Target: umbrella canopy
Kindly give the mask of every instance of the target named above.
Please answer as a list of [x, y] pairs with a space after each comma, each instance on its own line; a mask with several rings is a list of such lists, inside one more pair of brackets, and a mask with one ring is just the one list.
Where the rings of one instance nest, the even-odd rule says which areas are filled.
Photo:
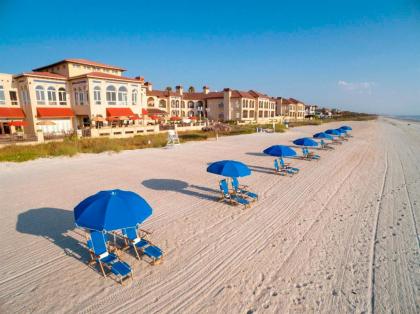
[[329, 129], [325, 131], [326, 134], [338, 136], [342, 133], [334, 129]]
[[169, 119], [172, 121], [180, 121], [182, 118], [178, 116], [173, 116]]
[[288, 157], [295, 156], [298, 154], [293, 149], [287, 146], [281, 145], [274, 145], [272, 146], [267, 148], [263, 151], [264, 153], [272, 156], [281, 157]]
[[133, 192], [116, 189], [116, 190], [101, 191], [85, 199], [74, 208], [74, 215], [75, 221], [78, 226], [93, 230], [102, 231], [110, 231], [130, 227], [134, 227], [145, 220], [152, 215], [152, 209], [148, 203], [141, 197], [137, 194]]
[[292, 142], [296, 145], [303, 146], [318, 146], [318, 143], [310, 138], [300, 138], [295, 140]]
[[251, 174], [251, 170], [244, 164], [240, 162], [232, 160], [221, 160], [223, 161], [218, 161], [213, 163], [208, 166], [207, 171], [208, 172], [228, 177], [242, 177], [247, 176]]
[[52, 121], [48, 120], [45, 120], [37, 122], [37, 125], [45, 126], [49, 126], [56, 125], [56, 123]]
[[341, 134], [347, 133], [347, 131], [340, 128], [336, 129], [336, 131], [337, 131]]
[[313, 138], [318, 139], [325, 139], [332, 140], [333, 138], [332, 136], [323, 132], [319, 132], [321, 133], [317, 133], [313, 135]]
[[339, 128], [347, 131], [351, 131], [353, 129], [349, 126], [345, 125], [344, 125]]

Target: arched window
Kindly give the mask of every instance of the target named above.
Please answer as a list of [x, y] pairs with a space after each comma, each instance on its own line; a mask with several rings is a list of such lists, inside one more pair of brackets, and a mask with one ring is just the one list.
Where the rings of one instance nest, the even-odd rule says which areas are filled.
[[42, 86], [38, 86], [35, 88], [36, 94], [37, 104], [45, 104], [45, 92], [43, 87]]
[[185, 101], [181, 101], [181, 108], [185, 108]]
[[188, 117], [193, 117], [194, 115], [194, 111], [190, 110], [188, 113]]
[[180, 107], [180, 103], [179, 100], [176, 100], [176, 108], [179, 108]]
[[197, 104], [197, 109], [199, 110], [203, 110], [203, 102], [202, 101], [198, 101]]
[[59, 88], [58, 92], [59, 104], [61, 105], [65, 105], [67, 104], [66, 97], [66, 92], [65, 88], [61, 87], [62, 88]]
[[153, 97], [149, 97], [147, 100], [147, 106], [150, 107], [154, 107], [154, 99]]
[[98, 105], [101, 105], [101, 88], [99, 86], [95, 86], [94, 89], [94, 103]]
[[189, 101], [188, 104], [188, 108], [193, 109], [194, 107], [194, 102], [193, 101]]
[[175, 108], [175, 101], [173, 100], [171, 100], [171, 108]]
[[136, 105], [138, 100], [138, 92], [135, 88], [132, 92], [132, 105]]
[[50, 105], [56, 105], [57, 103], [56, 95], [56, 91], [54, 87], [48, 87], [47, 91], [48, 103]]
[[166, 108], [166, 101], [163, 99], [162, 98], [159, 102], [159, 108]]
[[127, 105], [127, 88], [123, 86], [121, 86], [118, 91], [118, 101], [120, 105]]
[[4, 90], [3, 86], [0, 85], [0, 103], [3, 104], [5, 103], [5, 97]]
[[106, 92], [106, 98], [108, 105], [115, 105], [116, 103], [116, 88], [113, 86], [111, 85], [107, 87]]

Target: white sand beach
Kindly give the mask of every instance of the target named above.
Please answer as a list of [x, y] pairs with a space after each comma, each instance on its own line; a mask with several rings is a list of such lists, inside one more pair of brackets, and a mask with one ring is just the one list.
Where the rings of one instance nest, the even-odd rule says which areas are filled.
[[[218, 141], [192, 142], [170, 149], [149, 149], [117, 153], [37, 160], [20, 164], [0, 163], [0, 197], [2, 253], [0, 257], [0, 313], [61, 313], [78, 312], [101, 313], [277, 313], [292, 312], [357, 313], [368, 312], [420, 313], [420, 257], [419, 253], [420, 203], [420, 124], [381, 118], [377, 121], [344, 123], [353, 126], [353, 138], [333, 151], [318, 151], [321, 161], [290, 160], [301, 172], [293, 177], [284, 177], [273, 174], [273, 158], [260, 153], [272, 144], [291, 144], [291, 140], [344, 124], [340, 123], [294, 128], [283, 134], [258, 134], [224, 137]], [[155, 266], [136, 260], [131, 253], [123, 253], [122, 258], [134, 268], [134, 282], [129, 281], [123, 286], [86, 265], [89, 258], [81, 231], [74, 228], [73, 207], [86, 197], [101, 190], [117, 188], [131, 190], [143, 196], [154, 208], [154, 215], [144, 224], [144, 228], [153, 231], [151, 239], [165, 251], [164, 263]], [[246, 163], [253, 171], [252, 175], [240, 180], [260, 195], [260, 200], [248, 210], [218, 202], [218, 176], [205, 172], [208, 163], [222, 159], [234, 159]]]

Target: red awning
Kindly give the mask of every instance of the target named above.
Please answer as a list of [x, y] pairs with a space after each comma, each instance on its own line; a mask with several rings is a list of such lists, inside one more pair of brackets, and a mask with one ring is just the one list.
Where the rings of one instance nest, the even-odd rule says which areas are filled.
[[0, 108], [0, 118], [25, 118], [25, 115], [22, 109], [20, 108]]
[[107, 108], [106, 110], [108, 118], [109, 117], [119, 117], [124, 116], [129, 117], [134, 116], [134, 114], [130, 108]]
[[73, 117], [74, 113], [72, 109], [70, 108], [49, 108], [44, 107], [40, 108], [37, 108], [37, 114], [38, 118], [66, 118]]
[[18, 127], [24, 126], [28, 126], [28, 122], [26, 121], [12, 121], [8, 124], [11, 126], [20, 126]]
[[147, 115], [148, 114], [148, 110], [144, 108], [142, 108], [142, 115]]
[[181, 117], [177, 116], [173, 116], [169, 119], [172, 121], [177, 121], [181, 120]]
[[141, 117], [137, 114], [135, 114], [129, 118], [132, 120], [139, 120], [140, 118]]

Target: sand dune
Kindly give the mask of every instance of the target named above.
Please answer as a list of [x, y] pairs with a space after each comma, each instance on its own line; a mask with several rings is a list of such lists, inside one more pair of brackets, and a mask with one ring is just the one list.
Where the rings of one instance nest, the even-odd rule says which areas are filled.
[[[218, 141], [188, 143], [173, 149], [151, 149], [111, 154], [92, 155], [0, 165], [0, 193], [2, 253], [0, 259], [0, 312], [92, 312], [193, 313], [378, 312], [415, 313], [420, 311], [420, 263], [418, 234], [420, 215], [420, 125], [387, 119], [370, 122], [351, 122], [354, 138], [330, 152], [320, 151], [321, 161], [292, 160], [293, 165], [302, 169], [294, 178], [276, 176], [271, 170], [273, 158], [260, 154], [264, 148], [273, 144], [290, 144], [292, 139], [322, 130], [321, 126], [295, 128], [284, 134], [257, 134], [222, 138]], [[81, 232], [74, 228], [72, 209], [79, 201], [99, 190], [114, 188], [128, 189], [137, 192], [147, 199], [155, 210], [153, 216], [143, 227], [153, 231], [152, 239], [166, 251], [164, 263], [156, 267], [136, 260], [132, 255], [124, 253], [122, 257], [134, 267], [134, 282], [121, 286], [85, 265], [88, 258]], [[204, 172], [208, 163], [220, 159], [235, 159], [247, 163], [253, 171], [253, 175], [242, 180], [260, 195], [260, 202], [246, 210], [217, 202], [218, 195], [217, 176]]]

